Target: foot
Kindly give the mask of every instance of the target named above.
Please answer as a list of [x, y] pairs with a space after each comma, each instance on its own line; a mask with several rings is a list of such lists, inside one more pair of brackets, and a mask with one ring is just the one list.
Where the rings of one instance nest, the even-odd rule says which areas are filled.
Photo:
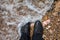
[[43, 28], [42, 23], [38, 20], [35, 22], [33, 35], [32, 40], [43, 40], [42, 36], [43, 34]]
[[23, 26], [22, 25], [21, 32], [21, 36], [20, 40], [30, 40], [30, 22], [28, 22], [28, 23]]

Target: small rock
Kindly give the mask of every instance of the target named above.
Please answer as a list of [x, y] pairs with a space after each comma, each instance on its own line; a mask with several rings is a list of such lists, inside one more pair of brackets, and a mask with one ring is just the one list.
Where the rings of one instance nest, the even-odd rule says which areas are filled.
[[60, 12], [58, 12], [58, 15], [60, 15]]
[[57, 12], [55, 12], [54, 11], [53, 16], [57, 16]]
[[47, 29], [51, 28], [51, 26], [49, 26], [45, 29]]
[[50, 28], [49, 32], [52, 34], [53, 32]]

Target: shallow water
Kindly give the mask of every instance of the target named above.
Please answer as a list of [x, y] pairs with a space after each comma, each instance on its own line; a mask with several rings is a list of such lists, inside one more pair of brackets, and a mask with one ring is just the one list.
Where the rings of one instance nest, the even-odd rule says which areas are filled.
[[6, 21], [4, 22], [8, 24], [6, 25], [17, 25], [18, 31], [18, 32], [21, 36], [20, 30], [22, 25], [26, 24], [28, 22], [35, 22], [36, 20], [40, 20], [40, 22], [42, 18], [45, 14], [51, 7], [52, 3], [53, 5], [54, 0], [45, 0], [44, 3], [41, 1], [40, 2], [42, 3], [39, 3], [41, 4], [37, 3], [38, 4], [41, 6], [41, 8], [40, 8], [36, 5], [31, 2], [35, 2], [31, 0], [24, 0], [21, 2], [18, 0], [12, 0], [14, 1], [10, 0], [11, 1], [7, 0], [0, 0], [0, 5], [1, 13], [3, 14], [2, 18]]

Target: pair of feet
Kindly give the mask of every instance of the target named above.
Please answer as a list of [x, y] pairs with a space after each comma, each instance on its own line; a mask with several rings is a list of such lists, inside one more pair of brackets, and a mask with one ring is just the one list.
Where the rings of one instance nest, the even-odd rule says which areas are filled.
[[[43, 34], [43, 30], [42, 23], [38, 20], [37, 20], [34, 25], [34, 29], [33, 33], [32, 40], [43, 40], [42, 36]], [[22, 25], [21, 32], [21, 36], [20, 40], [31, 40], [30, 37], [30, 25], [31, 23], [29, 21], [28, 23], [23, 26]]]

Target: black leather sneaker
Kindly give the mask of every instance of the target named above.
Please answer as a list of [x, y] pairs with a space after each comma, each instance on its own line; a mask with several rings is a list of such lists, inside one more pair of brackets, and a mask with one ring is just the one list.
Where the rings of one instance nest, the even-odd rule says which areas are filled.
[[20, 40], [30, 40], [30, 22], [28, 22], [28, 23], [23, 26], [22, 25], [21, 32], [21, 36]]
[[35, 22], [33, 35], [32, 40], [45, 40], [42, 38], [43, 32], [43, 28], [42, 23], [38, 20]]

